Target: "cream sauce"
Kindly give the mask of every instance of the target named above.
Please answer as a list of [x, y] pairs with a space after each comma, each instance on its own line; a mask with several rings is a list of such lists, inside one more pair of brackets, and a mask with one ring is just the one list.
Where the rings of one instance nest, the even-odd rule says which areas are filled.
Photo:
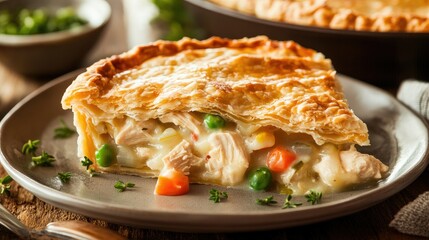
[[[247, 173], [256, 168], [266, 165], [266, 156], [273, 147], [280, 145], [295, 153], [297, 157], [295, 161], [289, 169], [281, 173], [274, 173], [274, 179], [281, 185], [288, 187], [296, 194], [303, 194], [310, 189], [326, 192], [333, 192], [340, 191], [352, 184], [358, 184], [364, 180], [359, 178], [359, 170], [345, 171], [341, 161], [354, 161], [340, 158], [341, 151], [349, 149], [350, 146], [336, 146], [332, 144], [317, 145], [311, 136], [303, 134], [288, 134], [281, 130], [271, 127], [267, 128], [249, 127], [245, 124], [228, 122], [224, 128], [217, 130], [208, 129], [203, 123], [204, 113], [181, 113], [178, 118], [173, 117], [160, 120], [150, 120], [142, 123], [130, 118], [124, 118], [120, 121], [114, 121], [108, 129], [116, 129], [108, 132], [111, 137], [110, 143], [120, 139], [120, 144], [116, 145], [118, 155], [116, 166], [111, 167], [132, 168], [137, 170], [151, 169], [157, 174], [165, 167], [164, 159], [182, 140], [191, 144], [190, 158], [195, 159], [190, 165], [189, 175], [192, 181], [200, 183], [211, 183], [230, 186], [240, 184], [246, 177]], [[261, 132], [265, 132], [268, 137], [269, 145], [255, 144], [255, 137]], [[367, 164], [380, 166], [378, 160], [374, 158]], [[375, 172], [373, 176], [369, 176], [366, 180], [377, 177]], [[378, 176], [388, 170], [380, 167], [384, 172], [378, 172]], [[134, 136], [142, 136], [141, 142]], [[131, 129], [130, 126], [137, 126], [139, 129]]]

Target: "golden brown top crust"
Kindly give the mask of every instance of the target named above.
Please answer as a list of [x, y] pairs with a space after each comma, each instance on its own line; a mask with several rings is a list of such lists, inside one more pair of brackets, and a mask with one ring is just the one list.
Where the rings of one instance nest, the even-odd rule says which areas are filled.
[[429, 0], [209, 0], [217, 4], [265, 19], [303, 25], [323, 27], [335, 29], [381, 32], [429, 32]]
[[91, 66], [70, 85], [63, 96], [62, 103], [64, 109], [71, 108], [98, 121], [109, 120], [126, 116], [141, 120], [157, 118], [167, 113], [176, 111], [183, 112], [193, 111], [198, 112], [215, 113], [233, 121], [262, 126], [274, 126], [291, 133], [303, 133], [311, 135], [319, 145], [328, 142], [341, 144], [348, 143], [368, 144], [367, 126], [350, 110], [336, 79], [330, 60], [313, 50], [305, 48], [291, 41], [272, 41], [265, 37], [234, 40], [213, 37], [202, 41], [185, 38], [177, 42], [158, 41], [151, 44], [137, 47], [125, 53], [102, 60]]

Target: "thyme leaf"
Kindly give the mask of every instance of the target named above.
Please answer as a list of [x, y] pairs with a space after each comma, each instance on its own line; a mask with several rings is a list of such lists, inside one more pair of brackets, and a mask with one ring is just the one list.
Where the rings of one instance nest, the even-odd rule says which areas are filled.
[[0, 178], [0, 195], [6, 194], [4, 195], [10, 195], [10, 191], [11, 187], [10, 183], [14, 180], [8, 175], [4, 176], [6, 177]]
[[209, 200], [211, 200], [215, 203], [219, 203], [222, 199], [228, 199], [228, 195], [227, 192], [222, 192], [215, 189], [212, 189], [209, 191], [210, 195]]
[[286, 196], [282, 209], [291, 208], [296, 208], [298, 206], [302, 205], [302, 203], [298, 203], [294, 202], [291, 201], [292, 197], [293, 196], [289, 194], [289, 195]]
[[273, 196], [269, 196], [263, 199], [257, 199], [256, 202], [258, 205], [270, 205], [275, 204], [278, 202], [274, 200]]
[[57, 176], [60, 180], [62, 183], [66, 183], [69, 182], [70, 178], [71, 180], [71, 175], [73, 175], [69, 172], [59, 172]]
[[89, 167], [94, 163], [86, 156], [85, 155], [83, 160], [81, 160], [81, 165], [86, 167], [86, 170], [89, 170]]
[[309, 193], [306, 194], [305, 197], [307, 200], [307, 202], [309, 202], [313, 205], [320, 203], [321, 201], [322, 196], [322, 192], [317, 192], [313, 190], [310, 190]]
[[116, 188], [118, 192], [122, 192], [126, 190], [128, 188], [134, 187], [136, 185], [133, 183], [129, 183], [131, 182], [124, 183], [123, 181], [117, 180], [114, 185], [114, 188]]
[[28, 142], [27, 142], [23, 145], [22, 150], [21, 150], [23, 154], [27, 155], [28, 154], [34, 154], [36, 151], [40, 143], [40, 140], [28, 140]]
[[13, 181], [12, 177], [11, 177], [8, 175], [4, 176], [6, 177], [0, 178], [0, 184], [8, 184], [12, 182]]
[[43, 153], [39, 156], [34, 156], [32, 157], [32, 161], [33, 165], [38, 166], [51, 166], [55, 159], [52, 155], [50, 155], [44, 151], [41, 152]]

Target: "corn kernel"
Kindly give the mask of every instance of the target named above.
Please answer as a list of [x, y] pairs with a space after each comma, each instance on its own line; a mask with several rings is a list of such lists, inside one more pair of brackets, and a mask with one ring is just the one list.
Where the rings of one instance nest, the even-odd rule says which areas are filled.
[[254, 134], [252, 134], [251, 138], [253, 138], [250, 142], [250, 144], [249, 144], [252, 150], [257, 150], [274, 146], [275, 142], [275, 137], [273, 133], [271, 132], [264, 131]]

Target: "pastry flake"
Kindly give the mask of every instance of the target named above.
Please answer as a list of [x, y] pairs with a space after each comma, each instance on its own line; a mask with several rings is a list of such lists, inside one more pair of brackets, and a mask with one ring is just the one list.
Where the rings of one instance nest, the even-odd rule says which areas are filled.
[[[189, 178], [191, 182], [232, 186], [242, 183], [250, 169], [263, 165], [268, 152], [276, 146], [282, 146], [297, 155], [292, 165], [300, 163], [302, 171], [291, 167], [275, 174], [277, 181], [290, 187], [299, 194], [313, 187], [334, 192], [347, 185], [380, 178], [387, 172], [387, 167], [374, 157], [357, 152], [353, 145], [369, 145], [367, 126], [349, 108], [329, 59], [322, 54], [291, 41], [275, 41], [263, 36], [234, 40], [215, 37], [201, 41], [185, 38], [176, 42], [158, 41], [151, 44], [136, 47], [128, 52], [101, 60], [90, 67], [73, 81], [64, 94], [62, 102], [63, 109], [72, 109], [78, 134], [78, 155], [96, 159], [96, 152], [102, 145], [109, 144], [116, 154], [112, 164], [106, 167], [96, 166], [102, 171], [149, 176], [170, 176], [178, 173]], [[365, 171], [373, 174], [362, 174], [360, 170], [348, 165], [346, 170], [341, 161], [352, 161], [359, 157], [359, 162], [371, 169]], [[334, 165], [335, 171], [324, 171]], [[342, 154], [346, 150], [354, 153]]]

